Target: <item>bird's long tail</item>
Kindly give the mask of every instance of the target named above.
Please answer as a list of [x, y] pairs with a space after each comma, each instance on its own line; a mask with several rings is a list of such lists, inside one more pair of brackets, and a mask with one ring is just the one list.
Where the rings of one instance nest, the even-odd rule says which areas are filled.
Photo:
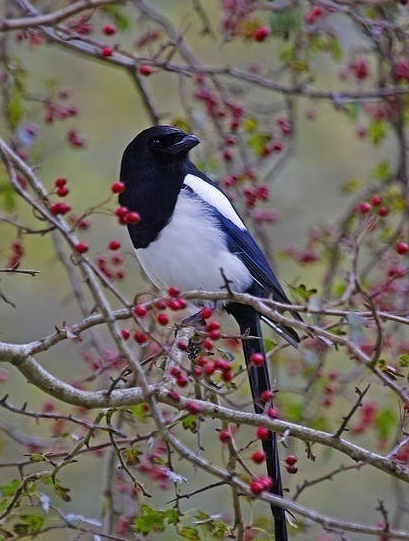
[[[228, 306], [228, 310], [236, 320], [240, 328], [241, 334], [247, 334], [255, 338], [243, 339], [242, 343], [244, 355], [248, 372], [252, 396], [256, 413], [263, 413], [264, 409], [260, 397], [263, 391], [271, 390], [270, 381], [262, 336], [260, 321], [260, 316], [253, 308], [249, 306], [233, 303]], [[263, 449], [266, 457], [266, 465], [268, 474], [273, 480], [273, 485], [269, 492], [279, 496], [283, 496], [283, 492], [278, 451], [276, 437], [276, 433], [270, 432], [267, 438], [262, 440]], [[274, 520], [276, 541], [288, 541], [285, 513], [284, 509], [271, 504]], [[253, 353], [262, 353], [264, 357], [264, 364], [259, 368], [251, 364], [250, 358]]]

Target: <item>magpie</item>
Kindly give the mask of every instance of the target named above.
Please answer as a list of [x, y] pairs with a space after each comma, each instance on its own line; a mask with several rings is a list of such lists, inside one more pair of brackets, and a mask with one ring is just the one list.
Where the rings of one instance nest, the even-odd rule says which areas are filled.
[[[200, 142], [197, 137], [172, 126], [159, 125], [148, 128], [137, 135], [125, 149], [121, 163], [120, 180], [126, 185], [119, 197], [119, 204], [139, 214], [141, 219], [138, 223], [128, 224], [128, 230], [140, 264], [151, 281], [160, 289], [176, 286], [185, 291], [198, 289], [217, 292], [224, 286], [227, 277], [232, 291], [265, 298], [270, 297], [279, 302], [290, 303], [262, 251], [223, 191], [190, 161], [188, 154]], [[263, 318], [253, 307], [228, 301], [224, 309], [234, 317], [243, 336], [242, 345], [250, 382], [252, 396], [256, 413], [264, 413], [264, 406], [260, 398], [263, 392], [271, 389], [260, 322]], [[271, 492], [279, 496], [283, 495], [276, 435], [270, 432], [268, 437], [262, 440], [268, 474], [273, 480]], [[285, 510], [272, 504], [276, 541], [287, 541]], [[298, 347], [299, 337], [292, 328], [266, 320], [269, 325], [291, 345]], [[250, 360], [253, 353], [262, 353], [265, 363], [256, 367]], [[295, 318], [302, 319], [295, 312]]]

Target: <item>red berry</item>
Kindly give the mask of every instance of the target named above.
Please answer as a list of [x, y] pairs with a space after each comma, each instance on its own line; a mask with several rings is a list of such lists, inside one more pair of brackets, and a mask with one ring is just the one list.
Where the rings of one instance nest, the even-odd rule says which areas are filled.
[[265, 490], [267, 490], [271, 488], [273, 484], [273, 483], [272, 479], [268, 476], [265, 476], [255, 479], [250, 483], [250, 487], [251, 491], [255, 494], [259, 494]]
[[253, 37], [256, 42], [261, 42], [265, 41], [266, 38], [270, 36], [271, 32], [270, 28], [264, 26], [256, 29], [253, 34]]
[[169, 318], [166, 313], [162, 312], [157, 315], [157, 320], [159, 324], [163, 326], [168, 324], [169, 322]]
[[371, 201], [372, 205], [377, 206], [379, 206], [382, 202], [382, 197], [379, 195], [374, 195], [371, 199]]
[[290, 466], [295, 465], [298, 460], [298, 458], [294, 455], [287, 455], [284, 460], [285, 460], [286, 464]]
[[162, 310], [166, 309], [167, 306], [166, 302], [162, 299], [157, 299], [154, 304], [155, 304], [155, 308], [159, 310]]
[[258, 427], [256, 432], [258, 440], [259, 439], [265, 439], [267, 438], [269, 434], [269, 430], [266, 428], [262, 426], [261, 426], [259, 427]]
[[138, 330], [134, 332], [134, 340], [139, 344], [144, 344], [149, 341], [149, 337], [145, 332]]
[[279, 412], [276, 408], [272, 407], [270, 407], [267, 412], [267, 414], [270, 418], [274, 419], [279, 418]]
[[173, 299], [172, 299], [167, 302], [167, 306], [172, 310], [175, 311], [184, 309], [186, 306], [186, 302], [184, 299], [180, 298], [175, 298]]
[[154, 70], [152, 66], [144, 64], [143, 64], [139, 66], [138, 72], [143, 76], [149, 76]]
[[209, 332], [209, 336], [212, 340], [216, 340], [220, 339], [221, 335], [221, 333], [219, 329], [213, 329], [213, 330]]
[[195, 377], [199, 378], [202, 377], [203, 373], [203, 369], [199, 366], [195, 365], [197, 366], [194, 366], [193, 370]]
[[209, 331], [215, 330], [219, 330], [220, 328], [220, 324], [219, 322], [215, 320], [210, 320], [206, 325], [206, 331], [211, 332]]
[[232, 437], [232, 433], [228, 429], [224, 429], [219, 432], [219, 438], [221, 442], [225, 443], [231, 441]]
[[257, 464], [261, 464], [265, 459], [265, 453], [261, 450], [256, 450], [252, 455], [252, 460]]
[[123, 192], [126, 188], [126, 184], [121, 181], [115, 181], [111, 186], [111, 191], [118, 194]]
[[57, 188], [56, 193], [59, 197], [65, 197], [69, 192], [68, 188], [67, 188], [64, 186]]
[[209, 307], [205, 307], [201, 310], [200, 314], [203, 319], [207, 319], [211, 317], [213, 313], [212, 309]]
[[181, 387], [184, 387], [188, 385], [189, 381], [188, 377], [184, 374], [181, 373], [177, 378], [176, 381], [177, 385]]
[[334, 369], [329, 371], [328, 376], [329, 380], [334, 381], [338, 379], [339, 377], [339, 372], [336, 370]]
[[231, 364], [228, 360], [220, 358], [219, 358], [214, 361], [216, 368], [222, 371], [227, 371], [231, 370]]
[[181, 372], [178, 366], [174, 365], [170, 368], [169, 372], [171, 376], [177, 378], [181, 373]]
[[250, 488], [253, 493], [256, 494], [260, 494], [264, 489], [264, 485], [258, 481], [257, 480], [253, 480], [250, 484]]
[[65, 178], [57, 178], [54, 183], [57, 188], [59, 188], [64, 187], [67, 182], [67, 179]]
[[270, 401], [273, 397], [274, 395], [273, 391], [269, 390], [266, 390], [262, 392], [260, 396], [260, 400], [265, 403]]
[[74, 247], [75, 251], [80, 254], [83, 254], [87, 252], [89, 248], [88, 249], [88, 245], [84, 242], [78, 242]]
[[187, 403], [186, 401], [185, 407], [188, 412], [194, 415], [195, 415], [201, 411], [201, 407], [197, 404], [189, 401]]
[[109, 46], [105, 46], [101, 49], [101, 53], [103, 57], [108, 58], [112, 56], [114, 51], [113, 47]]
[[130, 335], [130, 331], [127, 329], [122, 329], [121, 331], [121, 335], [124, 340], [127, 340], [128, 339]]
[[363, 202], [358, 206], [358, 210], [361, 214], [365, 214], [371, 211], [371, 204], [367, 203], [368, 202]]
[[71, 206], [68, 204], [63, 202], [59, 202], [51, 205], [50, 209], [53, 214], [56, 215], [60, 215], [58, 214], [64, 215], [68, 213], [71, 209]]
[[128, 212], [125, 217], [127, 223], [132, 224], [136, 224], [140, 222], [140, 217], [139, 213], [135, 212]]
[[116, 33], [117, 29], [115, 25], [113, 24], [106, 24], [103, 28], [103, 33], [108, 36], [110, 36]]
[[405, 254], [409, 251], [409, 247], [407, 243], [402, 241], [396, 243], [396, 250], [398, 254]]
[[286, 469], [289, 474], [296, 474], [298, 471], [298, 467], [294, 465], [292, 466], [287, 466]]
[[113, 240], [109, 243], [108, 248], [113, 251], [117, 250], [121, 247], [121, 243], [120, 242], [116, 240]]
[[173, 391], [168, 391], [168, 394], [167, 394], [169, 398], [176, 402], [179, 402], [180, 400], [180, 396], [177, 392]]
[[189, 345], [187, 340], [179, 340], [177, 344], [178, 349], [180, 349], [182, 351], [187, 351]]
[[380, 206], [378, 211], [378, 215], [382, 217], [386, 217], [389, 213], [388, 209], [384, 206]]
[[170, 288], [169, 286], [168, 292], [169, 296], [174, 297], [178, 297], [180, 295], [180, 291], [177, 287], [173, 286], [171, 286]]
[[136, 316], [141, 318], [145, 316], [148, 312], [146, 306], [142, 305], [136, 305], [134, 309], [134, 312]]
[[323, 14], [323, 8], [319, 6], [314, 6], [313, 8], [304, 15], [305, 19], [305, 21], [309, 24], [315, 24]]
[[216, 368], [216, 366], [215, 362], [211, 361], [207, 361], [207, 362], [204, 369], [206, 375], [210, 376], [211, 375], [215, 372]]
[[115, 211], [115, 215], [120, 218], [124, 218], [128, 213], [128, 208], [123, 206], [119, 206]]
[[256, 367], [260, 367], [263, 366], [264, 362], [264, 358], [263, 354], [259, 353], [253, 353], [250, 358], [250, 361], [252, 365]]
[[203, 342], [203, 344], [204, 348], [208, 350], [212, 350], [214, 346], [213, 342], [210, 338], [206, 338]]
[[187, 307], [187, 303], [185, 299], [181, 297], [177, 299], [178, 306], [181, 311]]
[[222, 372], [222, 380], [227, 383], [231, 382], [233, 379], [233, 372], [230, 370], [226, 370]]

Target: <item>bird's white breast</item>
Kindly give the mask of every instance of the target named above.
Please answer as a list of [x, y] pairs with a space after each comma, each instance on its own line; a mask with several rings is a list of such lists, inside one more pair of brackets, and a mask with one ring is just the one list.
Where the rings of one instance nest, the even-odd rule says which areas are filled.
[[197, 289], [202, 289], [208, 291], [218, 291], [225, 284], [219, 268], [223, 268], [226, 277], [233, 282], [231, 286], [234, 291], [243, 292], [252, 284], [252, 278], [249, 271], [240, 259], [228, 250], [225, 236], [218, 227], [214, 217], [204, 209], [199, 199], [193, 198], [182, 190], [179, 195], [171, 221], [161, 232], [156, 240], [150, 243], [148, 247], [135, 250], [141, 265], [152, 282], [159, 288], [166, 288], [172, 285], [176, 286], [185, 291]]

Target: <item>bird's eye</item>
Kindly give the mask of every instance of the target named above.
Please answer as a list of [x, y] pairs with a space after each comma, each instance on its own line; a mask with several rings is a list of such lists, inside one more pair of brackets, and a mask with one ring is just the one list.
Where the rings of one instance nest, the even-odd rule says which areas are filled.
[[150, 140], [150, 146], [154, 149], [158, 149], [162, 147], [162, 143], [160, 139], [154, 138]]

